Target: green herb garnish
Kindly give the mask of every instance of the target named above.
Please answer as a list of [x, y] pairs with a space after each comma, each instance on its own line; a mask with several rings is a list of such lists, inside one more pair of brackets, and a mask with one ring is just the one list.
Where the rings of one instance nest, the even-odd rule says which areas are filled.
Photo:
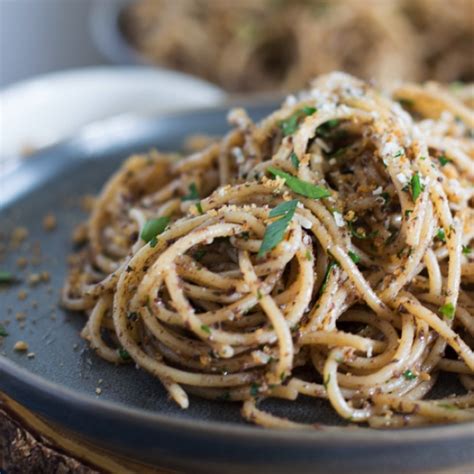
[[419, 175], [417, 171], [412, 177], [410, 183], [413, 200], [415, 203], [422, 191], [423, 191], [424, 187], [421, 183]]
[[307, 106], [306, 106], [292, 114], [291, 116], [286, 119], [281, 121], [279, 124], [284, 136], [292, 135], [298, 128], [298, 122], [301, 117], [311, 115], [316, 112], [316, 108]]
[[123, 361], [127, 361], [131, 359], [131, 357], [129, 353], [123, 348], [118, 348], [117, 351], [119, 356]]
[[196, 184], [194, 182], [190, 184], [189, 189], [189, 194], [186, 195], [181, 198], [182, 201], [195, 200], [199, 200], [200, 198], [197, 188]]
[[357, 264], [360, 262], [360, 256], [353, 252], [349, 250], [348, 253], [349, 256], [354, 263]]
[[8, 284], [9, 283], [13, 283], [17, 281], [17, 280], [14, 275], [10, 272], [6, 271], [0, 271], [0, 284], [4, 283]]
[[464, 245], [462, 245], [462, 253], [467, 256], [468, 255], [470, 255], [472, 251], [471, 247]]
[[413, 107], [414, 103], [414, 101], [410, 99], [402, 98], [398, 99], [398, 101], [402, 106], [407, 107]]
[[327, 388], [331, 378], [330, 373], [327, 378], [323, 381], [323, 384], [325, 388], [326, 390]]
[[201, 329], [205, 332], [210, 335], [211, 333], [211, 329], [208, 325], [204, 324], [202, 326], [201, 324]]
[[273, 167], [269, 167], [268, 172], [274, 176], [280, 177], [284, 179], [287, 186], [296, 193], [304, 196], [309, 198], [318, 199], [329, 197], [331, 196], [330, 192], [326, 188], [304, 181], [278, 169]]
[[440, 228], [439, 228], [436, 234], [436, 236], [440, 241], [445, 242], [446, 242], [446, 237], [444, 229]]
[[283, 239], [285, 231], [294, 215], [299, 200], [293, 200], [284, 202], [275, 207], [269, 214], [270, 217], [276, 217], [281, 216], [280, 218], [267, 226], [258, 255], [260, 257], [277, 246]]
[[452, 303], [447, 303], [439, 308], [440, 313], [444, 316], [445, 319], [453, 320], [455, 313], [455, 308]]
[[329, 136], [331, 130], [339, 125], [340, 122], [339, 119], [331, 119], [324, 123], [319, 126], [316, 130], [316, 135], [321, 137], [326, 138]]
[[156, 238], [156, 236], [162, 233], [166, 228], [170, 220], [170, 218], [166, 216], [161, 216], [161, 217], [147, 221], [145, 224], [141, 233], [141, 238], [146, 242], [150, 242], [151, 247], [151, 241]]
[[0, 337], [5, 337], [9, 335], [4, 326], [0, 324]]
[[305, 255], [305, 256], [308, 261], [312, 261], [312, 255], [310, 251], [311, 250], [306, 250]]
[[438, 158], [439, 162], [442, 168], [443, 167], [447, 164], [447, 163], [451, 161], [444, 155], [440, 155]]
[[446, 403], [438, 403], [437, 406], [450, 410], [457, 410], [458, 408], [458, 407], [452, 404]]
[[348, 225], [352, 235], [353, 236], [358, 239], [362, 240], [369, 239], [375, 237], [378, 233], [378, 231], [376, 230], [367, 234], [364, 229], [363, 232], [358, 232], [358, 229], [355, 229], [353, 222], [348, 222]]
[[405, 213], [405, 218], [408, 219], [410, 215], [413, 211], [414, 210], [406, 210]]
[[252, 383], [250, 387], [250, 395], [253, 397], [257, 397], [259, 393], [259, 385], [255, 383]]
[[295, 169], [298, 169], [300, 164], [300, 162], [297, 156], [293, 151], [290, 156], [290, 158], [291, 162]]
[[333, 260], [331, 261], [330, 261], [326, 269], [325, 276], [324, 274], [323, 281], [321, 287], [319, 291], [319, 294], [322, 294], [324, 291], [327, 285], [328, 281], [329, 281], [330, 273], [333, 267], [337, 266], [339, 264], [335, 261]]
[[199, 213], [200, 214], [204, 214], [204, 213], [201, 202], [199, 201], [200, 202], [196, 203], [196, 207]]
[[417, 376], [410, 370], [406, 370], [403, 374], [404, 378], [408, 380], [413, 380], [417, 378]]

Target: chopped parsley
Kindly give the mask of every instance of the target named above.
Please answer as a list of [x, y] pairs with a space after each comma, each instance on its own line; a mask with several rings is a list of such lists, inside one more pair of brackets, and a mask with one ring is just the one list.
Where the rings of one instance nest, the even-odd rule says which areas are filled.
[[[352, 235], [353, 236], [358, 239], [362, 240], [369, 239], [375, 237], [378, 233], [378, 231], [376, 230], [367, 234], [365, 230], [363, 228], [357, 229], [354, 227], [353, 222], [348, 222], [348, 225]], [[362, 229], [362, 231], [359, 230]]]
[[384, 205], [388, 205], [390, 201], [390, 196], [388, 192], [383, 192], [382, 191], [381, 196], [384, 200]]
[[445, 242], [446, 242], [446, 237], [444, 229], [440, 228], [439, 228], [436, 234], [436, 236], [440, 241]]
[[413, 211], [414, 210], [405, 210], [405, 218], [408, 219], [410, 215]]
[[182, 201], [195, 200], [199, 200], [200, 198], [197, 188], [196, 184], [194, 182], [190, 184], [189, 189], [189, 193], [181, 198]]
[[326, 188], [319, 186], [315, 185], [311, 183], [304, 181], [278, 169], [273, 167], [269, 167], [268, 170], [273, 176], [277, 176], [284, 179], [287, 186], [296, 193], [304, 196], [310, 198], [317, 199], [326, 198], [331, 196], [330, 192]]
[[407, 380], [413, 380], [417, 378], [417, 376], [410, 370], [406, 370], [403, 374], [404, 378]]
[[327, 285], [330, 275], [330, 273], [333, 267], [337, 266], [338, 264], [335, 260], [331, 260], [328, 265], [326, 269], [325, 276], [324, 274], [323, 281], [321, 287], [319, 291], [319, 294], [322, 294], [324, 291]]
[[280, 204], [270, 211], [270, 217], [276, 217], [281, 216], [280, 218], [267, 226], [258, 255], [260, 257], [264, 255], [269, 251], [276, 247], [283, 239], [285, 231], [292, 219], [296, 210], [298, 200], [293, 200], [291, 201], [286, 201]]
[[300, 162], [297, 156], [293, 151], [290, 156], [290, 158], [291, 162], [295, 169], [298, 169], [300, 164]]
[[119, 356], [123, 361], [127, 361], [131, 359], [131, 357], [129, 353], [123, 348], [118, 348], [117, 351]]
[[150, 242], [150, 244], [153, 248], [156, 244], [156, 241], [153, 246], [151, 241], [156, 240], [156, 236], [162, 233], [166, 228], [170, 220], [170, 218], [166, 216], [161, 216], [161, 217], [147, 221], [144, 226], [141, 233], [141, 238], [146, 242]]
[[200, 249], [195, 252], [194, 251], [193, 257], [198, 261], [203, 260], [201, 259], [205, 256], [206, 252], [204, 249]]
[[447, 163], [451, 161], [443, 154], [438, 157], [439, 162], [442, 168], [443, 167], [447, 164]]
[[196, 203], [196, 208], [199, 213], [200, 214], [204, 214], [204, 213], [201, 202], [199, 201], [200, 202]]
[[442, 314], [445, 319], [453, 320], [455, 313], [455, 308], [452, 303], [447, 303], [439, 308], [440, 313]]
[[410, 181], [411, 190], [412, 198], [415, 203], [417, 199], [421, 193], [423, 191], [424, 187], [421, 183], [419, 175], [417, 171], [412, 177]]
[[14, 275], [10, 272], [6, 271], [0, 271], [0, 284], [5, 283], [13, 283], [17, 281], [17, 280]]
[[298, 122], [301, 117], [305, 116], [309, 116], [315, 113], [317, 109], [313, 107], [306, 106], [299, 110], [298, 110], [286, 119], [282, 120], [279, 124], [281, 129], [284, 136], [292, 135], [298, 128]]
[[258, 384], [254, 383], [252, 383], [250, 387], [250, 395], [253, 397], [257, 397], [259, 393], [259, 389], [260, 387]]
[[413, 107], [414, 103], [415, 102], [411, 99], [405, 98], [402, 98], [398, 99], [398, 101], [402, 106], [407, 107]]
[[458, 408], [458, 407], [452, 404], [446, 403], [438, 403], [437, 405], [442, 408], [450, 410], [457, 410]]
[[211, 329], [208, 325], [204, 324], [202, 326], [201, 324], [201, 329], [205, 332], [210, 335], [211, 333]]
[[4, 326], [0, 324], [0, 337], [5, 337], [9, 335]]
[[404, 151], [405, 150], [401, 149], [400, 150], [396, 152], [393, 156], [396, 158], [400, 157], [404, 155]]
[[323, 381], [323, 384], [325, 388], [326, 390], [327, 388], [331, 378], [330, 375], [330, 373], [327, 378]]
[[324, 123], [319, 126], [316, 130], [316, 135], [323, 138], [327, 138], [329, 135], [332, 129], [338, 126], [340, 122], [339, 119], [331, 119]]
[[348, 253], [349, 256], [354, 263], [357, 264], [360, 262], [360, 256], [353, 252], [349, 250]]
[[305, 256], [308, 261], [312, 261], [312, 255], [310, 251], [311, 250], [306, 250]]
[[470, 255], [472, 251], [471, 247], [464, 245], [462, 247], [462, 253], [467, 256], [468, 255]]

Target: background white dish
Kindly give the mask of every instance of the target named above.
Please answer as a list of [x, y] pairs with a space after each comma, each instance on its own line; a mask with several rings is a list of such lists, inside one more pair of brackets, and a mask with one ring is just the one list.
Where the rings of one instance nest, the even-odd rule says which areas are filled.
[[26, 150], [44, 147], [70, 136], [87, 124], [123, 114], [139, 116], [145, 116], [165, 111], [210, 106], [221, 102], [225, 96], [219, 88], [199, 79], [172, 71], [142, 67], [100, 67], [74, 70], [50, 74], [15, 84], [3, 90], [0, 95], [0, 168], [10, 168]]

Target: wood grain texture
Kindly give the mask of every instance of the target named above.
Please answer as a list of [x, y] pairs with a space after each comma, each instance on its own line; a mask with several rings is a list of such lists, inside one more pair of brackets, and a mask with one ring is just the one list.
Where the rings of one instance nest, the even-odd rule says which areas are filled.
[[102, 473], [125, 474], [170, 474], [174, 472], [155, 468], [131, 461], [97, 447], [65, 430], [42, 419], [0, 392], [0, 467], [10, 474], [37, 474], [41, 473], [74, 474], [93, 474]]

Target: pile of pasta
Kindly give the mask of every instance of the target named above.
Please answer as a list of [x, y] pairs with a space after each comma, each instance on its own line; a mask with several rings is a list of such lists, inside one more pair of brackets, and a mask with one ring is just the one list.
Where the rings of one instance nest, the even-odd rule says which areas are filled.
[[295, 90], [317, 75], [335, 70], [342, 70], [366, 79], [375, 78], [380, 81], [395, 79], [421, 81], [432, 79], [444, 82], [459, 80], [474, 81], [474, 0], [241, 0], [237, 2], [230, 0], [137, 0], [128, 5], [121, 17], [122, 29], [129, 43], [146, 61], [180, 70], [206, 78], [231, 91]]
[[[134, 363], [160, 380], [173, 400], [184, 409], [189, 405], [188, 393], [211, 399], [243, 402], [242, 414], [246, 419], [264, 426], [295, 428], [307, 426], [263, 410], [259, 404], [268, 397], [297, 401], [303, 395], [327, 400], [342, 419], [375, 427], [388, 427], [474, 420], [474, 265], [470, 246], [474, 235], [473, 187], [474, 181], [474, 116], [466, 90], [452, 91], [438, 84], [400, 84], [383, 91], [342, 72], [316, 78], [308, 89], [287, 98], [283, 106], [257, 124], [241, 109], [234, 109], [227, 116], [232, 127], [225, 137], [185, 157], [155, 152], [130, 157], [104, 187], [87, 222], [87, 239], [73, 260], [63, 293], [63, 304], [70, 309], [84, 311], [88, 317], [83, 334], [98, 355], [113, 363]], [[459, 393], [435, 399], [429, 393], [445, 375], [459, 379]]]

